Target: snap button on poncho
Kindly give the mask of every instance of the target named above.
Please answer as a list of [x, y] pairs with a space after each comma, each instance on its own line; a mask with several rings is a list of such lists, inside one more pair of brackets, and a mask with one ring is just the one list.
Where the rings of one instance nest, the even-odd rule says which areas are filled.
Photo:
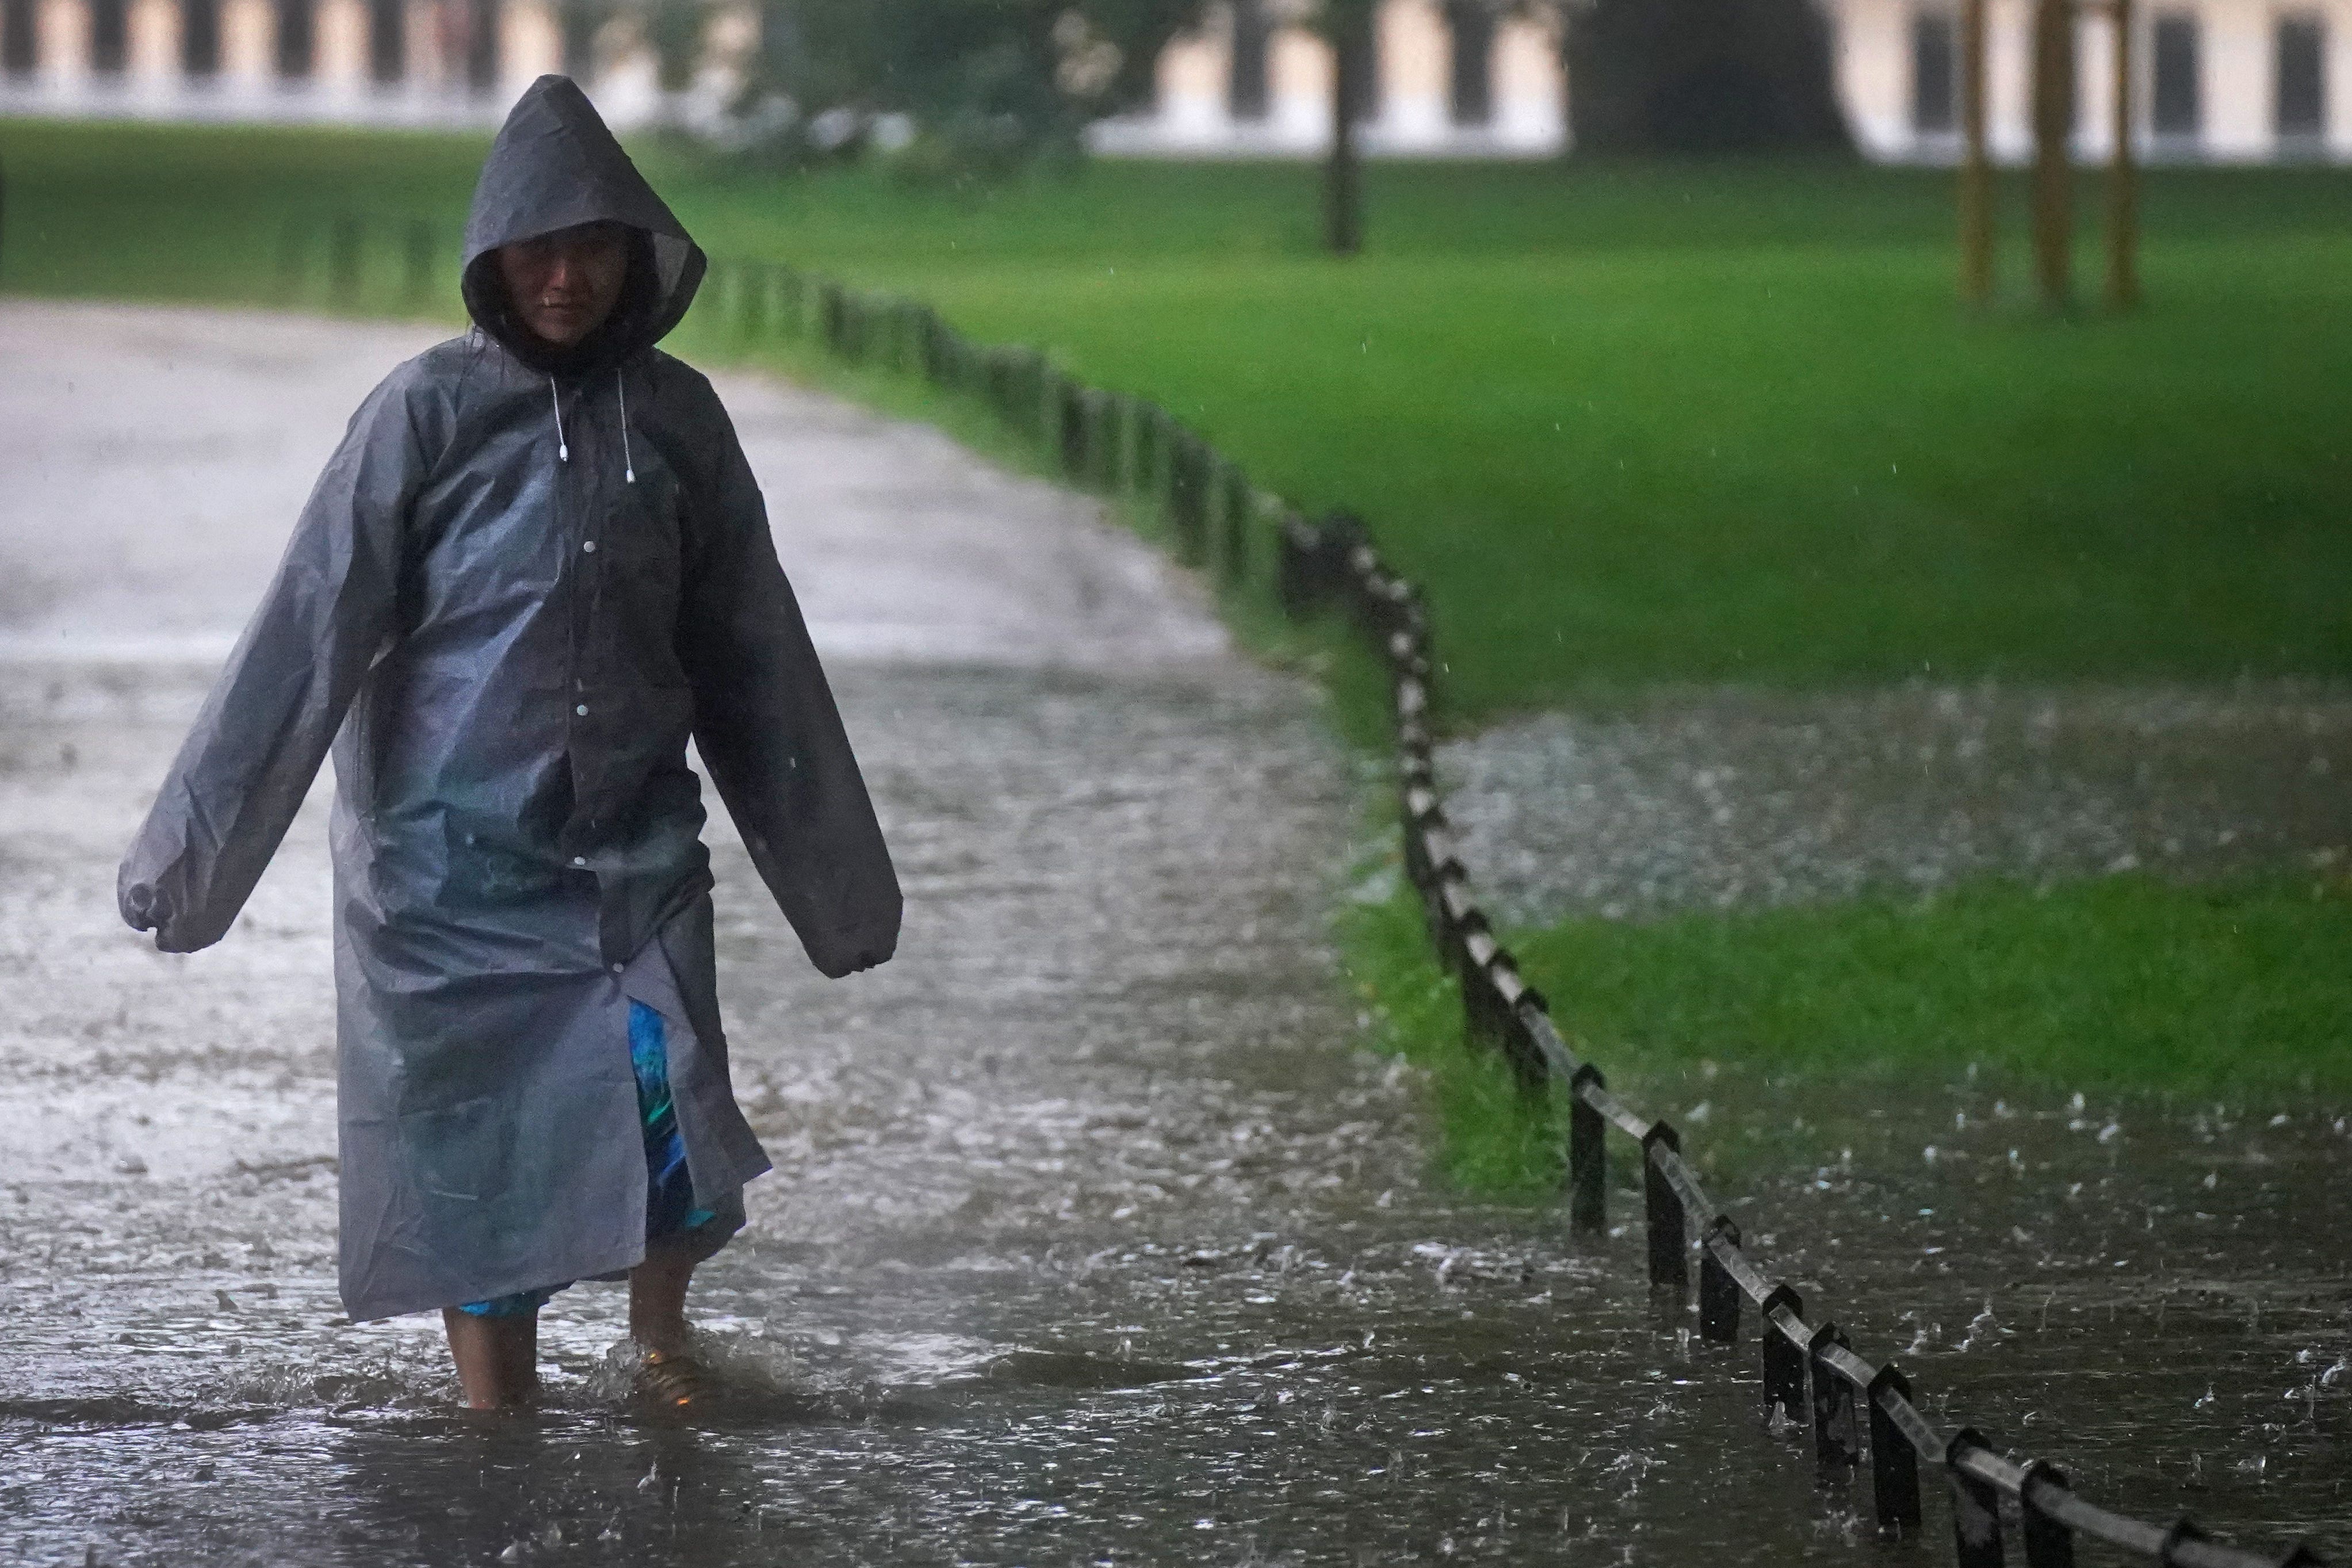
[[[403, 363], [362, 404], [302, 513], [281, 566], [185, 742], [121, 870], [124, 918], [174, 952], [206, 947], [229, 929], [332, 744], [343, 1300], [354, 1321], [481, 1300], [629, 1268], [643, 1257], [646, 1180], [627, 1027], [632, 999], [664, 1015], [673, 1096], [697, 1198], [713, 1203], [769, 1166], [732, 1097], [717, 1005], [704, 804], [685, 752], [690, 737], [766, 883], [820, 971], [837, 976], [888, 958], [900, 923], [900, 889], [843, 726], [769, 533], [762, 499], [724, 411], [705, 377], [652, 347], [686, 312], [706, 261], [571, 81], [547, 76], [517, 103], [484, 165], [466, 233], [464, 292], [478, 330]], [[550, 353], [514, 321], [490, 254], [503, 244], [597, 220], [628, 226], [633, 267], [614, 318], [575, 351]]]

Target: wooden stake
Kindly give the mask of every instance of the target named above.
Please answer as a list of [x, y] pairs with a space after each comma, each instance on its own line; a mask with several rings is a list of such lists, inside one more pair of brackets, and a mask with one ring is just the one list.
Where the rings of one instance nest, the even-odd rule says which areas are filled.
[[1959, 182], [1960, 292], [1964, 304], [1979, 307], [1990, 301], [1994, 282], [1993, 228], [1990, 172], [1987, 150], [1986, 92], [1987, 61], [1985, 0], [1961, 0], [1958, 17], [1963, 152]]
[[2037, 288], [2044, 307], [2053, 310], [2066, 309], [2071, 298], [2072, 205], [2070, 146], [2074, 102], [2074, 10], [2070, 0], [2034, 0], [2032, 115], [2035, 147], [2033, 184], [2033, 244]]
[[2137, 167], [2133, 136], [2133, 10], [2131, 0], [2112, 0], [2114, 37], [2113, 146], [2107, 188], [2105, 299], [2111, 309], [2131, 310], [2140, 302], [2140, 291], [2136, 262], [2137, 234]]

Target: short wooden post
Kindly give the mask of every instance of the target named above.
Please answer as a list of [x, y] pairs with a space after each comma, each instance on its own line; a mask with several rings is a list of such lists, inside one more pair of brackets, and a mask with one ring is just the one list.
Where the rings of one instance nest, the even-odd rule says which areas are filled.
[[2032, 118], [2035, 149], [2033, 177], [2033, 244], [2037, 288], [2044, 308], [2058, 311], [2070, 304], [2073, 213], [2071, 142], [2074, 98], [2074, 10], [2072, 0], [2034, 0]]
[[1959, 183], [1960, 291], [1963, 303], [1974, 307], [1989, 303], [1994, 288], [1992, 184], [1987, 141], [1987, 0], [1960, 0], [1958, 17], [1960, 115], [1963, 142]]
[[1606, 1123], [1601, 1114], [1577, 1091], [1588, 1085], [1594, 1089], [1605, 1089], [1605, 1079], [1600, 1069], [1588, 1063], [1580, 1067], [1571, 1080], [1569, 1168], [1570, 1189], [1570, 1216], [1572, 1229], [1590, 1235], [1602, 1233], [1606, 1227]]
[[2140, 302], [2140, 287], [2137, 270], [2137, 206], [2133, 87], [2134, 11], [2131, 0], [2110, 0], [2113, 30], [2112, 146], [2107, 190], [2105, 300], [2112, 310], [2131, 310]]

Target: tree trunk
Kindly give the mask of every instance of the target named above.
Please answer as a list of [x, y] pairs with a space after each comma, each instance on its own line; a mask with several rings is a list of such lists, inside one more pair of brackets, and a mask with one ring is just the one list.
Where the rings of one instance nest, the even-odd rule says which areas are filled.
[[1960, 114], [1963, 145], [1959, 181], [1960, 293], [1965, 304], [1979, 307], [1990, 301], [1994, 279], [1992, 191], [1987, 141], [1987, 78], [1986, 0], [1961, 0], [1958, 16]]
[[2072, 203], [2070, 143], [2074, 113], [2074, 10], [2070, 0], [2035, 0], [2032, 115], [2035, 146], [2033, 186], [2033, 244], [2038, 290], [2046, 309], [2063, 310], [2071, 302]]
[[2113, 150], [2108, 183], [2106, 300], [2111, 308], [2128, 310], [2139, 302], [2139, 287], [2136, 266], [2137, 231], [2137, 174], [2133, 139], [2134, 116], [2131, 87], [2133, 80], [2132, 40], [2133, 15], [2130, 0], [2112, 0], [2114, 34]]
[[1364, 0], [1331, 0], [1329, 34], [1334, 58], [1331, 142], [1325, 167], [1324, 209], [1326, 247], [1336, 256], [1353, 256], [1360, 250], [1362, 239], [1361, 173], [1356, 134], [1369, 85], [1363, 79], [1369, 57], [1369, 32], [1372, 23], [1371, 6]]

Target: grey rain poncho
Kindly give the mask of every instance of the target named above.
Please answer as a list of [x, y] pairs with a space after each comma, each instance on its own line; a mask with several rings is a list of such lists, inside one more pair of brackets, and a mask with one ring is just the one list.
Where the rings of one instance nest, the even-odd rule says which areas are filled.
[[[900, 890], [840, 718], [770, 537], [761, 497], [724, 409], [704, 376], [651, 346], [685, 314], [706, 260], [570, 80], [548, 76], [530, 88], [495, 140], [465, 234], [465, 297], [478, 329], [403, 363], [364, 401], [306, 505], [276, 578], [197, 719], [120, 872], [121, 910], [166, 952], [194, 952], [225, 934], [277, 847], [332, 742], [342, 1300], [355, 1321], [469, 1301], [631, 1268], [644, 1256], [646, 1170], [627, 1040], [632, 998], [664, 1015], [673, 1092], [698, 1201], [720, 1202], [769, 1164], [733, 1100], [717, 1005], [709, 861], [690, 736], [763, 879], [820, 971], [835, 977], [887, 960], [900, 925]], [[600, 219], [632, 228], [632, 279], [607, 326], [577, 352], [555, 356], [512, 324], [490, 252], [502, 244]]]

